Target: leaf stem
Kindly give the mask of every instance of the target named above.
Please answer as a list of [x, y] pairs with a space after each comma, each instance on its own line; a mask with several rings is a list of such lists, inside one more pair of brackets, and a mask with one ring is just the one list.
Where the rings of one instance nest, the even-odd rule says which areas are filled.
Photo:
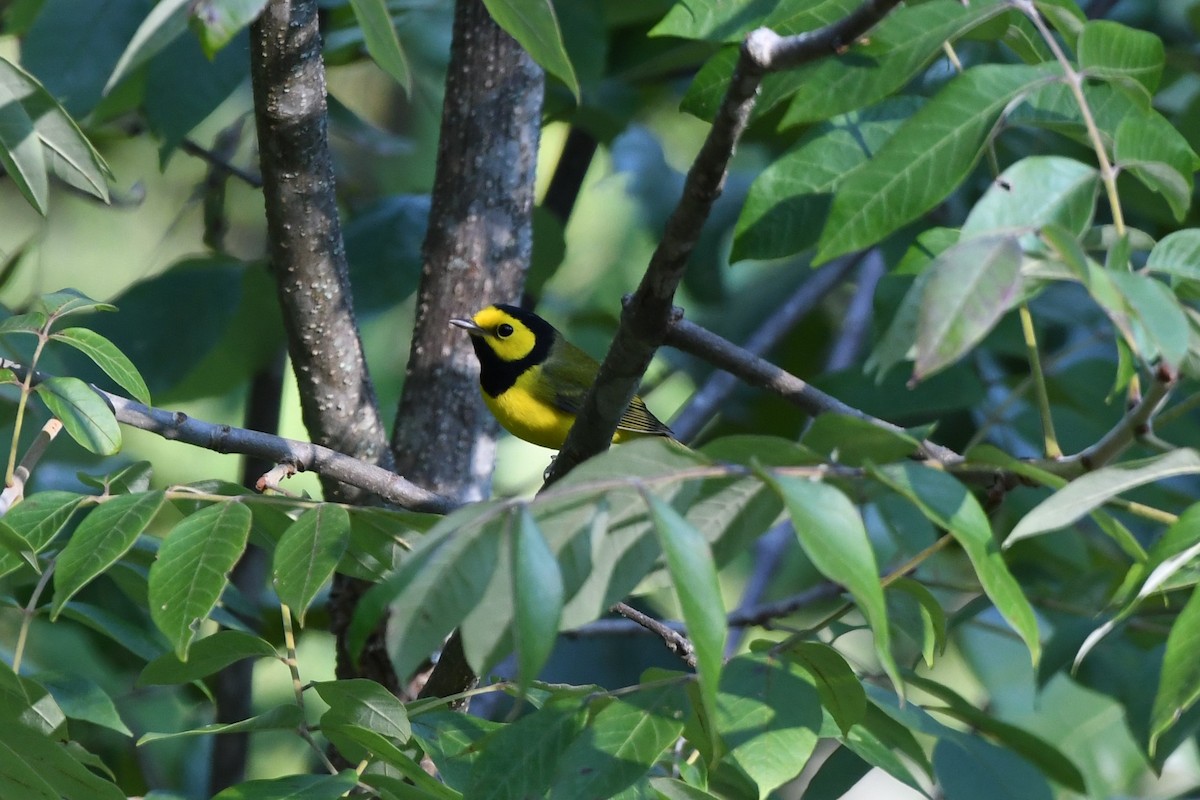
[[287, 654], [285, 660], [291, 674], [293, 690], [297, 704], [301, 711], [301, 721], [297, 732], [310, 746], [318, 755], [326, 769], [332, 774], [336, 775], [339, 771], [329, 758], [323, 749], [316, 742], [312, 736], [306, 719], [304, 715], [305, 704], [303, 696], [304, 686], [299, 673], [297, 653], [291, 612], [288, 604], [280, 603], [284, 641]]
[[44, 348], [49, 339], [49, 328], [54, 318], [52, 314], [38, 334], [38, 342], [31, 358], [28, 370], [21, 385], [21, 390], [15, 417], [9, 456], [5, 476], [5, 487], [12, 486], [17, 459], [17, 454], [24, 414], [32, 388], [37, 363]]
[[14, 674], [19, 674], [29, 630], [36, 612], [38, 602], [54, 571], [55, 561], [51, 561], [40, 577], [26, 605], [22, 610], [22, 619], [17, 641], [14, 651], [12, 663], [12, 670]]
[[1019, 314], [1030, 366], [1031, 376], [1034, 383], [1035, 393], [1044, 434], [1044, 451], [1047, 458], [1054, 459], [1062, 458], [1063, 454], [1055, 433], [1046, 382], [1041, 363], [1032, 316], [1027, 303], [1020, 303]]
[[1016, 7], [1029, 18], [1063, 69], [1067, 84], [1079, 107], [1089, 139], [1096, 154], [1102, 181], [1107, 195], [1113, 219], [1114, 229], [1118, 236], [1126, 235], [1126, 227], [1116, 183], [1117, 171], [1110, 160], [1089, 105], [1083, 92], [1083, 77], [1074, 68], [1031, 0], [1013, 0]]

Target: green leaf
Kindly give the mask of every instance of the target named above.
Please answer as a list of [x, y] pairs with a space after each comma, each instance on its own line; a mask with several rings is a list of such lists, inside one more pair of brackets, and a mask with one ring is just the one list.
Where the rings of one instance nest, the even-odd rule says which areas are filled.
[[61, 615], [93, 630], [145, 661], [153, 660], [169, 649], [165, 639], [151, 624], [146, 612], [139, 613], [132, 618], [103, 607], [92, 605], [75, 600], [67, 603]]
[[981, 155], [985, 142], [1004, 109], [1019, 97], [1054, 77], [1059, 69], [1053, 65], [1031, 66], [990, 64], [972, 68], [950, 82], [905, 123], [870, 162], [851, 174], [839, 187], [819, 243], [816, 264], [843, 254], [868, 247], [935, 206], [964, 179]]
[[51, 619], [56, 619], [67, 601], [77, 592], [119, 560], [134, 544], [165, 502], [165, 492], [157, 491], [143, 494], [121, 495], [111, 499], [89, 512], [57, 557], [54, 579], [55, 593], [51, 611]]
[[234, 501], [213, 504], [184, 519], [168, 533], [149, 572], [149, 601], [151, 617], [171, 643], [178, 658], [184, 662], [200, 624], [214, 608], [228, 581], [228, 574], [242, 554], [246, 544], [252, 519], [251, 511], [242, 503]]
[[99, 455], [112, 455], [119, 451], [121, 446], [121, 432], [113, 411], [95, 390], [79, 379], [71, 377], [51, 377], [37, 384], [35, 390], [52, 414], [62, 422], [65, 429], [75, 441], [90, 451]]
[[389, 643], [397, 673], [410, 674], [472, 610], [483, 595], [496, 567], [500, 538], [496, 528], [472, 523], [486, 513], [493, 523], [499, 524], [492, 506], [476, 504], [452, 513], [425, 535], [396, 572], [368, 590], [358, 604], [347, 633], [347, 650], [356, 656], [389, 605], [395, 610], [389, 622]]
[[1193, 175], [1197, 167], [1197, 156], [1181, 133], [1155, 110], [1129, 114], [1116, 129], [1114, 151], [1115, 167], [1128, 171], [1150, 189], [1163, 195], [1177, 221], [1182, 221], [1191, 203], [1194, 180]]
[[1045, 778], [1033, 765], [1011, 752], [974, 737], [963, 735], [941, 737], [933, 750], [934, 770], [946, 800], [1051, 800], [1055, 796]]
[[1114, 284], [1133, 312], [1132, 317], [1135, 350], [1148, 362], [1160, 358], [1170, 366], [1177, 367], [1187, 355], [1190, 342], [1190, 325], [1181, 305], [1168, 286], [1144, 274], [1108, 270]]
[[[53, 490], [34, 493], [8, 511], [4, 516], [3, 521], [29, 544], [35, 552], [41, 552], [66, 526], [73, 513], [85, 497], [77, 493]], [[0, 557], [0, 565], [5, 564]]]
[[[438, 710], [426, 711], [410, 706], [413, 737], [434, 762], [447, 786], [461, 793], [468, 788], [472, 764], [481, 757], [484, 750], [477, 745], [482, 739], [498, 730], [506, 730], [512, 727], [476, 717], [446, 710]], [[496, 745], [488, 746], [489, 751]]]
[[947, 640], [947, 624], [945, 612], [938, 600], [924, 585], [910, 578], [902, 577], [889, 584], [888, 591], [901, 592], [915, 599], [920, 610], [924, 634], [921, 642], [922, 654], [927, 666], [932, 667], [936, 656], [944, 652]]
[[515, 39], [543, 69], [563, 82], [575, 97], [576, 103], [580, 102], [581, 96], [579, 83], [563, 42], [562, 36], [553, 4], [550, 0], [483, 0], [494, 21]]
[[47, 322], [47, 316], [40, 312], [28, 312], [30, 313], [16, 314], [5, 318], [0, 324], [0, 334], [23, 333], [27, 334], [40, 335]]
[[[777, 75], [768, 76], [756, 112], [763, 115], [781, 101], [789, 101], [781, 126], [790, 127], [828, 118], [873, 104], [903, 87], [942, 52], [943, 43], [953, 40], [1006, 10], [1005, 4], [991, 0], [964, 5], [953, 0], [934, 0], [926, 3], [898, 8], [872, 29], [865, 42], [857, 43], [845, 53], [833, 58], [826, 58]], [[830, 22], [848, 15], [857, 5], [836, 7], [836, 16]], [[715, 112], [716, 104], [710, 100], [699, 115], [708, 118]], [[697, 114], [688, 102], [697, 88], [694, 84], [685, 98], [685, 110]], [[719, 94], [709, 90], [718, 104], [729, 74], [726, 69]]]
[[164, 653], [147, 664], [139, 676], [137, 682], [139, 686], [188, 683], [214, 674], [232, 664], [247, 658], [277, 657], [278, 653], [273, 645], [255, 635], [236, 630], [220, 630], [195, 642], [189, 650], [187, 661], [183, 661], [174, 653]]
[[61, 290], [43, 295], [36, 299], [35, 306], [45, 312], [53, 321], [70, 315], [92, 311], [116, 311], [117, 307], [109, 303], [94, 300], [78, 290], [70, 288]]
[[119, 385], [126, 390], [137, 400], [146, 405], [151, 405], [151, 397], [143, 379], [135, 366], [114, 344], [104, 337], [88, 329], [76, 327], [61, 330], [51, 334], [51, 339], [63, 342], [83, 353], [95, 363]]
[[[94, 774], [71, 755], [67, 748], [43, 733], [21, 724], [0, 724], [0, 776], [0, 788], [4, 788], [4, 781], [11, 782], [15, 776], [11, 762], [15, 760], [28, 767], [43, 781], [52, 788], [51, 797], [69, 800], [125, 800], [126, 794], [113, 783]], [[24, 787], [8, 796], [24, 799], [30, 796]]]
[[116, 64], [103, 89], [106, 96], [125, 76], [139, 67], [181, 35], [187, 28], [189, 10], [194, 0], [159, 0], [140, 24]]
[[7, 797], [19, 797], [29, 800], [61, 800], [61, 795], [31, 766], [27, 762], [23, 753], [0, 738], [0, 795]]
[[850, 173], [869, 160], [895, 132], [920, 106], [922, 98], [906, 96], [886, 100], [870, 108], [852, 112], [819, 125], [759, 174], [750, 189], [736, 225], [730, 262], [751, 258], [775, 258], [800, 252], [816, 244], [821, 228], [820, 223], [828, 213], [834, 191]]
[[1024, 516], [1006, 540], [1006, 547], [1017, 541], [1072, 525], [1086, 514], [1119, 494], [1139, 486], [1182, 475], [1200, 473], [1200, 454], [1191, 449], [1180, 449], [1166, 454], [1099, 469], [1078, 478], [1054, 493]]
[[760, 800], [798, 774], [816, 747], [822, 716], [819, 696], [803, 669], [787, 661], [756, 654], [731, 659], [723, 672], [714, 723], [717, 731], [727, 748], [725, 760], [735, 765], [757, 785]]
[[739, 42], [750, 30], [762, 26], [769, 27], [780, 35], [790, 35], [816, 29], [838, 20], [850, 13], [855, 7], [855, 0], [691, 0], [673, 5], [662, 19], [649, 31], [649, 36], [674, 36], [688, 39], [732, 43]]
[[632, 694], [614, 700], [600, 710], [560, 758], [550, 793], [550, 798], [613, 798], [646, 774], [664, 752], [676, 742], [683, 729], [684, 719], [690, 708], [683, 687], [676, 682], [644, 686]]
[[408, 741], [412, 734], [405, 706], [399, 699], [379, 683], [366, 679], [345, 679], [334, 681], [316, 682], [312, 685], [330, 708], [322, 717], [322, 728], [327, 724], [348, 725], [358, 727], [387, 738], [397, 745]]
[[1115, 82], [1123, 87], [1136, 86], [1146, 93], [1153, 94], [1158, 87], [1165, 60], [1163, 43], [1156, 35], [1106, 20], [1093, 20], [1085, 25], [1078, 41], [1077, 50], [1080, 65], [1085, 75]]
[[935, 259], [928, 271], [917, 319], [913, 381], [924, 380], [955, 362], [968, 352], [988, 334], [1020, 296], [1022, 251], [1017, 238], [1009, 233], [968, 239], [950, 247]]
[[401, 46], [390, 16], [386, 0], [350, 0], [350, 4], [358, 21], [368, 52], [378, 65], [402, 87], [407, 95], [411, 95], [413, 86], [412, 72], [406, 54]]
[[548, 702], [539, 709], [498, 730], [473, 749], [480, 753], [471, 766], [470, 787], [464, 795], [472, 800], [522, 800], [526, 798], [543, 796], [553, 781], [561, 759], [584, 728], [586, 717], [577, 699]]
[[33, 121], [22, 103], [21, 86], [16, 68], [9, 62], [0, 57], [0, 163], [21, 194], [40, 214], [45, 215], [48, 209], [49, 184], [45, 160]]
[[868, 701], [864, 690], [853, 670], [840, 653], [828, 645], [817, 642], [801, 642], [788, 649], [787, 654], [813, 678], [823, 706], [835, 720], [845, 736], [853, 726], [862, 722], [867, 711]]
[[688, 636], [695, 649], [696, 667], [704, 706], [711, 714], [715, 706], [727, 631], [725, 610], [716, 568], [708, 545], [699, 532], [669, 505], [653, 495], [645, 494], [646, 500], [654, 526], [681, 609]]
[[992, 184], [972, 209], [962, 227], [961, 238], [965, 239], [989, 233], [999, 229], [1032, 229], [1052, 225], [1062, 227], [1078, 238], [1091, 227], [1099, 183], [1098, 170], [1077, 160], [1056, 156], [1032, 156], [1020, 160], [1008, 168]]
[[868, 461], [876, 463], [886, 463], [906, 458], [917, 452], [921, 444], [920, 440], [903, 431], [882, 427], [875, 423], [858, 417], [830, 412], [821, 414], [813, 420], [801, 438], [802, 444], [838, 463], [853, 466], [861, 466]]
[[26, 564], [38, 574], [42, 572], [41, 566], [38, 562], [36, 549], [25, 539], [0, 519], [0, 563], [6, 562], [12, 565], [10, 569], [15, 569], [22, 563]]
[[9, 92], [19, 97], [21, 105], [32, 121], [43, 149], [42, 153], [47, 168], [51, 174], [70, 186], [107, 202], [109, 198], [107, 180], [112, 177], [110, 168], [63, 107], [32, 75], [0, 58], [0, 83], [7, 86]]
[[1005, 11], [1004, 3], [984, 2], [965, 5], [952, 1], [935, 0], [931, 2], [897, 9], [871, 30], [869, 36], [836, 58], [824, 59], [790, 72], [787, 85], [796, 90], [783, 95], [790, 101], [781, 124], [785, 128], [810, 122], [871, 104], [903, 87], [942, 53], [943, 44], [954, 40]]
[[[267, 0], [199, 0], [192, 6], [189, 16], [189, 24], [198, 35], [205, 54], [211, 59], [239, 33], [253, 22], [267, 5]], [[364, 31], [364, 36], [370, 35]]]
[[331, 577], [347, 546], [350, 536], [350, 517], [345, 508], [334, 504], [322, 504], [307, 510], [285, 531], [276, 546], [273, 563], [273, 581], [281, 602], [289, 606], [303, 625], [306, 610], [321, 589]]
[[518, 678], [521, 686], [526, 687], [535, 679], [549, 657], [556, 639], [564, 601], [563, 581], [559, 566], [543, 535], [526, 506], [522, 505], [511, 517], [510, 538], [514, 605], [515, 609], [513, 630], [517, 654]]
[[1149, 752], [1153, 755], [1159, 740], [1200, 698], [1200, 661], [1196, 657], [1197, 649], [1200, 645], [1200, 591], [1193, 590], [1189, 599], [1171, 625], [1167, 640], [1160, 680], [1154, 699], [1150, 727]]
[[212, 800], [336, 800], [346, 796], [357, 785], [358, 775], [353, 769], [347, 769], [335, 775], [290, 775], [276, 778], [246, 781], [225, 789], [213, 796]]
[[303, 723], [303, 715], [299, 707], [293, 704], [288, 704], [275, 707], [255, 716], [234, 723], [218, 723], [196, 727], [174, 733], [150, 732], [142, 735], [137, 742], [138, 746], [157, 741], [187, 738], [212, 734], [245, 733], [275, 730], [293, 730]]
[[872, 469], [872, 475], [891, 488], [909, 499], [934, 523], [948, 530], [964, 549], [974, 568], [984, 591], [1004, 619], [1008, 621], [1027, 646], [1034, 664], [1038, 662], [1041, 650], [1036, 619], [1028, 600], [1004, 562], [986, 515], [973, 495], [953, 477], [940, 471], [909, 464], [897, 464]]
[[1065, 787], [1081, 795], [1087, 794], [1084, 776], [1071, 760], [1066, 757], [1054, 744], [1026, 730], [998, 719], [993, 715], [981, 710], [949, 687], [930, 679], [912, 676], [911, 681], [919, 688], [946, 702], [948, 707], [944, 711], [974, 729], [996, 739], [1001, 743], [1036, 766], [1046, 775]]
[[57, 704], [68, 717], [89, 722], [129, 737], [134, 736], [120, 716], [112, 699], [101, 687], [83, 675], [73, 672], [40, 672], [35, 676], [37, 682], [48, 689]]
[[1173, 232], [1162, 239], [1151, 250], [1145, 266], [1147, 271], [1170, 275], [1174, 278], [1200, 281], [1200, 229], [1190, 228]]
[[764, 477], [782, 496], [790, 514], [802, 549], [822, 575], [849, 591], [873, 631], [876, 653], [883, 668], [898, 690], [903, 690], [899, 670], [892, 655], [886, 605], [874, 553], [858, 510], [843, 493], [833, 486], [802, 478], [764, 473]]
[[656, 777], [649, 780], [650, 787], [654, 790], [659, 800], [718, 800], [717, 796], [677, 779], [662, 777]]

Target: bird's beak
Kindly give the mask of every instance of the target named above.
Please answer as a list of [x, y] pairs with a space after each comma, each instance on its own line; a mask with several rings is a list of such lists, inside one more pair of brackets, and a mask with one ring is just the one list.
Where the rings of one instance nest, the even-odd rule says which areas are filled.
[[450, 325], [466, 330], [470, 334], [474, 336], [479, 336], [484, 335], [485, 330], [470, 319], [454, 318], [449, 321]]

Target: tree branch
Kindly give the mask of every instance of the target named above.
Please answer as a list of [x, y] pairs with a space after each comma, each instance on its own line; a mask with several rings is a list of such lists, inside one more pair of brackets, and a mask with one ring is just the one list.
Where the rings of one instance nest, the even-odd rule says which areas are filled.
[[[785, 335], [843, 281], [859, 259], [844, 257], [813, 273], [754, 333], [744, 345], [745, 350], [756, 355], [762, 355], [772, 350]], [[686, 442], [691, 441], [704, 425], [716, 415], [737, 384], [737, 378], [727, 371], [715, 371], [692, 397], [688, 404], [670, 424], [678, 440]]]
[[[532, 253], [532, 216], [545, 75], [523, 48], [493, 20], [482, 0], [457, 0], [428, 230], [422, 248], [423, 264], [412, 343], [392, 444], [399, 471], [457, 502], [484, 499], [489, 493], [499, 426], [482, 402], [478, 387], [478, 366], [468, 336], [448, 325], [450, 318], [466, 316], [492, 302], [517, 302]], [[463, 694], [477, 680], [466, 660], [457, 635], [448, 642], [420, 694], [445, 697]]]
[[745, 38], [730, 84], [707, 137], [686, 178], [681, 199], [667, 222], [665, 231], [635, 294], [623, 311], [620, 326], [563, 447], [549, 471], [547, 485], [555, 481], [583, 460], [608, 448], [621, 414], [632, 398], [655, 351], [666, 335], [674, 296], [689, 257], [721, 188], [737, 143], [748, 124], [762, 77], [769, 71], [797, 66], [832, 54], [863, 34], [897, 5], [899, 0], [869, 0], [843, 20], [812, 32], [783, 38], [764, 28], [752, 32]]
[[[665, 343], [678, 349], [704, 359], [751, 385], [774, 392], [812, 416], [831, 412], [856, 417], [886, 429], [898, 432], [904, 430], [896, 425], [872, 416], [825, 393], [779, 367], [685, 319], [678, 318], [669, 325]], [[921, 446], [926, 457], [943, 462], [959, 461], [961, 457], [954, 451], [927, 440]]]
[[668, 624], [658, 620], [630, 606], [623, 602], [613, 605], [612, 610], [649, 632], [660, 637], [668, 649], [674, 654], [679, 657], [690, 667], [695, 668], [696, 664], [696, 658], [693, 645], [685, 635]]
[[[395, 465], [363, 354], [352, 304], [347, 261], [339, 221], [332, 157], [328, 141], [328, 108], [317, 0], [270, 0], [250, 27], [251, 76], [268, 234], [268, 249], [287, 336], [288, 348], [299, 391], [303, 421], [314, 443], [389, 471]], [[373, 633], [355, 662], [344, 649], [344, 635], [366, 583], [337, 573], [330, 596], [330, 630], [336, 636], [337, 677], [368, 677], [396, 692], [399, 687], [380, 629]], [[322, 472], [325, 497], [351, 503], [374, 503], [374, 498], [359, 487], [335, 481]]]

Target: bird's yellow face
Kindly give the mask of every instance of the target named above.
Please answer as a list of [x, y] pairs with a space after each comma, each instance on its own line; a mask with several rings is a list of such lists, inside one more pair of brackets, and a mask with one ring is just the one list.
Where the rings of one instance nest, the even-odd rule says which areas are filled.
[[455, 324], [468, 330], [472, 337], [485, 344], [502, 360], [508, 362], [518, 361], [529, 355], [537, 344], [534, 332], [525, 324], [508, 312], [496, 306], [488, 306], [475, 314], [471, 321], [473, 328], [463, 324], [464, 320], [454, 320]]

